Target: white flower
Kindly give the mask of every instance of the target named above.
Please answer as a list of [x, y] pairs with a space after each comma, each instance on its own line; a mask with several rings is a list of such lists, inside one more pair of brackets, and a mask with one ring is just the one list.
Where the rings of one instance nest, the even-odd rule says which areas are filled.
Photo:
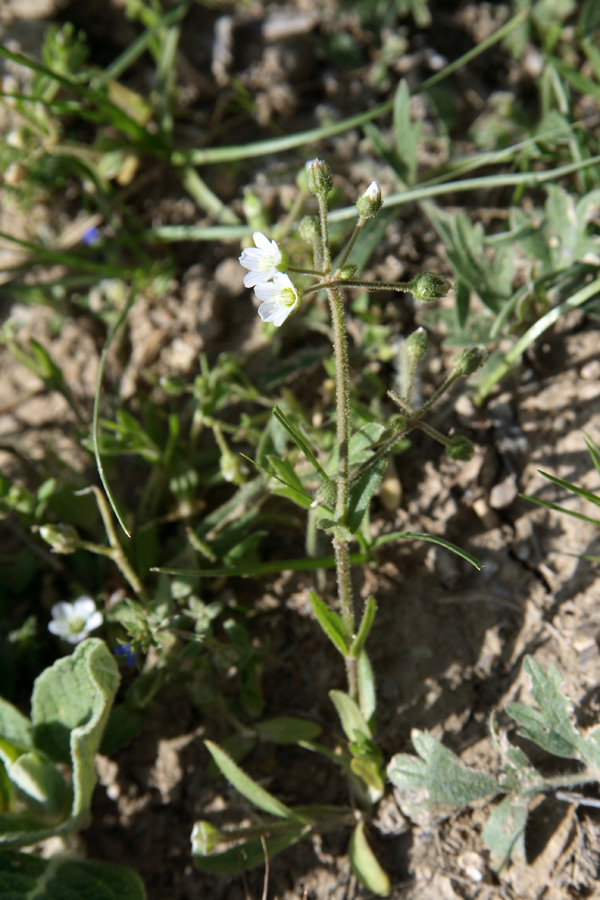
[[94, 601], [90, 597], [81, 596], [72, 603], [66, 602], [60, 602], [54, 605], [51, 610], [52, 620], [48, 626], [50, 632], [71, 644], [77, 644], [84, 640], [90, 632], [100, 627], [103, 621], [103, 616], [96, 608]]
[[260, 232], [254, 232], [253, 237], [256, 247], [244, 249], [239, 259], [242, 266], [250, 270], [244, 277], [244, 286], [253, 287], [260, 283], [267, 282], [272, 279], [274, 275], [286, 267], [285, 255], [280, 249], [275, 241], [269, 241], [267, 237]]
[[282, 325], [285, 320], [300, 304], [300, 296], [298, 291], [288, 275], [276, 272], [273, 277], [273, 281], [259, 284], [255, 288], [256, 296], [262, 301], [258, 309], [258, 314], [264, 322], [272, 322], [277, 326]]

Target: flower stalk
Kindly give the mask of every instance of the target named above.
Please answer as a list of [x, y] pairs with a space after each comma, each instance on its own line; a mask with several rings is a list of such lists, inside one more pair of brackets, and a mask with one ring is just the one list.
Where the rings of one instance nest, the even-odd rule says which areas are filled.
[[[335, 365], [336, 401], [336, 432], [338, 452], [338, 466], [335, 516], [336, 526], [333, 530], [333, 546], [335, 558], [339, 602], [342, 619], [347, 636], [351, 641], [355, 634], [354, 603], [351, 576], [349, 545], [346, 529], [349, 503], [350, 380], [347, 340], [343, 299], [339, 285], [328, 284], [331, 278], [331, 257], [328, 239], [327, 177], [323, 177], [311, 188], [317, 196], [319, 210], [320, 232], [320, 256], [326, 274], [321, 283], [327, 290], [331, 319]], [[345, 657], [349, 697], [358, 702], [358, 671], [356, 658]]]

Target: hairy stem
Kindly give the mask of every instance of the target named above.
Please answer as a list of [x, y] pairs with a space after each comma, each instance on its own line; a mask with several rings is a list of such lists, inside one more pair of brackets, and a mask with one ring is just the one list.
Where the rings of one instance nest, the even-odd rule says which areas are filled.
[[[350, 427], [350, 383], [347, 342], [343, 301], [339, 287], [327, 288], [332, 325], [336, 380], [336, 419], [338, 454], [337, 494], [335, 516], [336, 521], [342, 528], [334, 529], [333, 546], [335, 555], [338, 593], [344, 627], [349, 638], [354, 637], [355, 627], [354, 609], [348, 540], [341, 530], [347, 523], [349, 499], [349, 449]], [[319, 210], [320, 214], [323, 262], [327, 272], [331, 273], [331, 259], [327, 236], [327, 204], [324, 196], [319, 196]], [[353, 700], [358, 701], [358, 684], [357, 659], [346, 658], [346, 666], [349, 694]]]

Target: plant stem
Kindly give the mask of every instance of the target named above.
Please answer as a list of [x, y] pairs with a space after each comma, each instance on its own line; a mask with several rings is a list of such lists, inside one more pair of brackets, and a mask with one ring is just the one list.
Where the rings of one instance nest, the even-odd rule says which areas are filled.
[[109, 507], [103, 492], [96, 486], [92, 486], [110, 544], [110, 548], [101, 548], [96, 545], [88, 545], [88, 549], [103, 555], [109, 556], [118, 567], [129, 584], [143, 602], [149, 602], [148, 596], [137, 574], [132, 567], [121, 545], [117, 536]]
[[[332, 323], [336, 381], [336, 419], [338, 454], [337, 494], [335, 516], [336, 522], [343, 527], [334, 529], [333, 544], [335, 558], [339, 600], [343, 623], [349, 639], [353, 638], [355, 630], [354, 609], [348, 540], [341, 530], [347, 524], [349, 497], [349, 448], [350, 426], [350, 383], [347, 342], [343, 301], [341, 291], [336, 286], [327, 288]], [[328, 241], [327, 204], [325, 196], [319, 195], [322, 253], [325, 271], [331, 274], [331, 259]], [[358, 700], [358, 680], [357, 659], [345, 658], [349, 695], [354, 701]]]
[[367, 220], [364, 217], [360, 216], [347, 243], [339, 262], [336, 274], [339, 277], [341, 270], [349, 256], [351, 251], [362, 228]]

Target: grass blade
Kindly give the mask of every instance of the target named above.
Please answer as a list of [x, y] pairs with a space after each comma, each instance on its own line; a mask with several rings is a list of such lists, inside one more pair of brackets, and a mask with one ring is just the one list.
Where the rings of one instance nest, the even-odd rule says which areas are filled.
[[104, 369], [108, 352], [113, 341], [121, 327], [124, 323], [137, 295], [137, 284], [133, 284], [126, 303], [110, 333], [101, 354], [98, 371], [94, 401], [92, 428], [92, 439], [95, 459], [98, 473], [109, 503], [121, 527], [127, 536], [131, 539], [131, 534], [126, 526], [106, 477], [99, 449], [99, 415], [100, 395]]

